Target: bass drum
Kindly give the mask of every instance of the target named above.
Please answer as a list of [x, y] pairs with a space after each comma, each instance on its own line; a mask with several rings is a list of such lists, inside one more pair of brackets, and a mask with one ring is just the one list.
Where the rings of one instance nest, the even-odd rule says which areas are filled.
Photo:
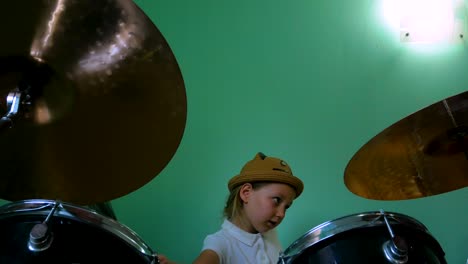
[[157, 255], [130, 229], [114, 220], [87, 208], [66, 203], [49, 200], [24, 200], [0, 206], [0, 263], [16, 264], [21, 263], [75, 263], [79, 264], [94, 263], [159, 263]]
[[310, 230], [287, 248], [280, 256], [278, 263], [291, 263], [296, 264], [303, 263], [338, 264], [366, 264], [387, 263], [402, 264], [406, 263], [417, 264], [446, 264], [445, 254], [440, 245], [423, 224], [411, 217], [396, 212], [368, 212], [346, 216], [332, 221], [326, 222]]

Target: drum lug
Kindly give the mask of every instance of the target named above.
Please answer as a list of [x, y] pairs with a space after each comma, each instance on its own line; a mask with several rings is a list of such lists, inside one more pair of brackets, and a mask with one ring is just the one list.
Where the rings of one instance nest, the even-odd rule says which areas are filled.
[[53, 215], [57, 208], [62, 202], [56, 201], [52, 209], [44, 221], [41, 223], [34, 225], [30, 232], [28, 244], [28, 250], [35, 252], [39, 252], [45, 250], [49, 248], [51, 244], [53, 239], [53, 235], [48, 226], [50, 219]]
[[51, 244], [53, 239], [53, 235], [49, 230], [48, 225], [44, 223], [41, 223], [34, 225], [30, 232], [30, 238], [28, 244], [28, 249], [34, 252], [39, 252], [45, 250], [49, 248]]
[[382, 247], [384, 252], [385, 256], [390, 263], [395, 264], [404, 264], [408, 262], [408, 247], [406, 241], [401, 237], [395, 236], [391, 227], [383, 210], [380, 210], [385, 222], [391, 237], [391, 239], [385, 242]]
[[396, 264], [402, 264], [407, 263], [408, 259], [408, 249], [406, 241], [402, 238], [397, 236], [387, 241], [383, 244], [383, 249], [386, 257], [391, 263]]

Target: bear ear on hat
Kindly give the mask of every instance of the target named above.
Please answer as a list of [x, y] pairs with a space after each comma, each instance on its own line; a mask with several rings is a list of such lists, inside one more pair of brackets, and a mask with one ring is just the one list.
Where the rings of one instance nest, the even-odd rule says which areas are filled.
[[259, 159], [263, 160], [267, 157], [263, 152], [259, 152], [257, 153], [255, 158], [261, 158]]

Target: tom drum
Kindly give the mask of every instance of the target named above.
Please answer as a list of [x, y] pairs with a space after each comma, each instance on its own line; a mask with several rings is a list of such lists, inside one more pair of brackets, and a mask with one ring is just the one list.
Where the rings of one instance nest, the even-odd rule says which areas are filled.
[[310, 230], [287, 248], [281, 255], [278, 263], [285, 264], [311, 263], [330, 264], [349, 264], [353, 263], [366, 264], [387, 263], [402, 264], [406, 263], [421, 264], [446, 264], [445, 255], [440, 245], [423, 224], [415, 219], [406, 215], [390, 212], [374, 211], [345, 216], [322, 224]]
[[16, 264], [21, 263], [74, 263], [78, 264], [93, 263], [159, 263], [156, 253], [139, 238], [137, 234], [124, 225], [87, 208], [66, 203], [47, 200], [24, 200], [0, 206], [0, 263]]

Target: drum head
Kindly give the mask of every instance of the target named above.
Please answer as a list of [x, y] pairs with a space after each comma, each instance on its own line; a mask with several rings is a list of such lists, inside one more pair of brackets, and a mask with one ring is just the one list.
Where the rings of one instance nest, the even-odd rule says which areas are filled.
[[389, 229], [381, 212], [368, 212], [348, 216], [324, 223], [310, 230], [285, 250], [280, 257], [279, 263], [327, 263], [352, 264], [356, 263], [363, 264], [388, 263], [404, 263], [445, 264], [444, 253], [439, 244], [423, 224], [413, 218], [402, 214], [386, 212], [386, 217], [393, 234], [403, 242], [407, 251], [402, 255], [407, 258], [388, 258], [386, 250], [392, 241]]
[[43, 200], [28, 200], [0, 206], [0, 263], [14, 264], [19, 263], [147, 263], [153, 262], [155, 255], [150, 250], [133, 231], [113, 220], [88, 209], [64, 203], [60, 204], [49, 219], [47, 226], [50, 233], [51, 242], [49, 247], [39, 251], [31, 251], [28, 246], [31, 231], [35, 225], [42, 223], [48, 216], [55, 204], [53, 201]]

